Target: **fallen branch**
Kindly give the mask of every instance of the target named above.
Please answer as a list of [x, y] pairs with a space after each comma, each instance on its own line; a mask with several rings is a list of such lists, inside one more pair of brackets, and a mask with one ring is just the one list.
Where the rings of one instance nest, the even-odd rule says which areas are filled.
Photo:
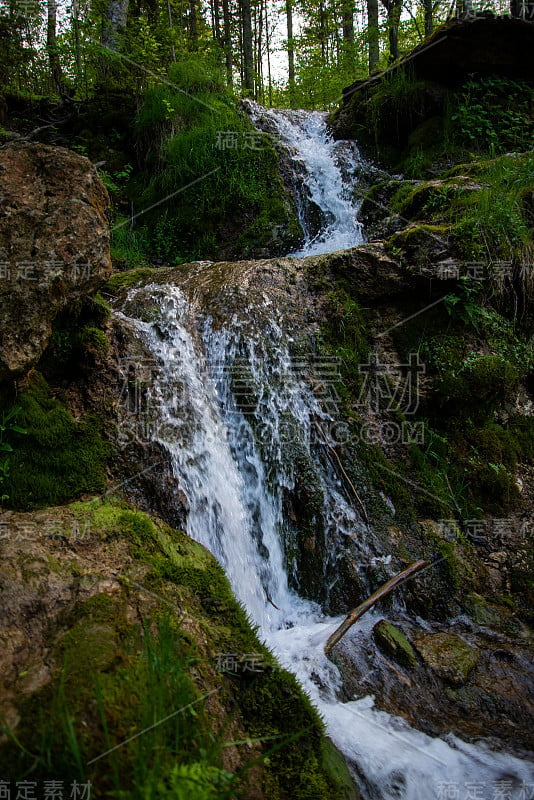
[[71, 115], [66, 118], [62, 120], [58, 120], [41, 126], [33, 130], [29, 133], [16, 139], [17, 142], [25, 142], [31, 140], [35, 136], [39, 134], [43, 131], [47, 129], [61, 125], [67, 122], [72, 119], [73, 115]]
[[366, 509], [353, 484], [346, 472], [343, 466], [338, 454], [333, 446], [328, 442], [320, 424], [315, 419], [314, 422], [322, 437], [323, 437], [322, 442], [331, 454], [335, 456], [338, 465], [346, 482], [350, 487], [360, 507], [364, 518], [367, 523], [370, 521]]
[[361, 617], [380, 600], [387, 596], [392, 590], [410, 578], [425, 567], [431, 563], [422, 559], [411, 564], [388, 581], [351, 612], [349, 614], [343, 622], [328, 639], [325, 648], [325, 654], [328, 654], [335, 645], [347, 632], [357, 620]]

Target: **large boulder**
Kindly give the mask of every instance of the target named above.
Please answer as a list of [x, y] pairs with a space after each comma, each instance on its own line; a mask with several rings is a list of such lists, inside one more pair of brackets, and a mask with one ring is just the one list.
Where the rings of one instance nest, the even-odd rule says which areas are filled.
[[57, 314], [85, 295], [95, 292], [111, 274], [108, 228], [105, 215], [109, 202], [106, 190], [89, 160], [69, 150], [35, 143], [15, 142], [0, 148], [0, 337], [0, 380], [20, 376], [38, 361], [49, 341]]

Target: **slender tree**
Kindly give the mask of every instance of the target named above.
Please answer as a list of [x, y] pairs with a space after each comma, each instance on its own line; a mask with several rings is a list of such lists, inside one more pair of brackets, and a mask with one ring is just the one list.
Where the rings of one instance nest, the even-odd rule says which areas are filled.
[[432, 0], [423, 0], [424, 20], [424, 30], [425, 36], [430, 35], [433, 31], [433, 18], [434, 6]]
[[286, 0], [285, 9], [286, 7], [287, 33], [288, 72], [288, 80], [290, 103], [290, 107], [294, 108], [295, 100], [295, 54], [293, 34], [293, 9], [292, 0]]
[[254, 64], [253, 35], [252, 30], [252, 19], [251, 0], [240, 0], [242, 40], [243, 87], [247, 96], [251, 97], [255, 97]]
[[57, 47], [57, 36], [56, 32], [57, 22], [57, 7], [56, 0], [47, 0], [47, 38], [46, 43], [52, 81], [55, 90], [60, 96], [64, 94], [64, 88], [62, 78], [62, 74]]
[[223, 38], [226, 72], [228, 85], [232, 87], [233, 81], [233, 63], [231, 26], [231, 15], [229, 3], [229, 0], [222, 0], [223, 20]]
[[269, 25], [268, 5], [266, 1], [264, 4], [265, 22], [265, 30], [266, 52], [267, 65], [268, 87], [269, 105], [272, 105], [272, 85], [271, 62], [270, 57], [271, 39]]
[[379, 11], [378, 0], [367, 0], [368, 43], [369, 53], [368, 63], [369, 69], [369, 74], [373, 73], [379, 61], [380, 54], [379, 51]]
[[399, 55], [398, 38], [398, 32], [402, 7], [402, 0], [381, 0], [387, 12], [387, 19], [389, 46], [389, 62], [391, 63], [398, 59]]
[[354, 46], [354, 17], [355, 11], [354, 2], [350, 0], [344, 3], [343, 8], [343, 37], [345, 53], [351, 53]]
[[192, 52], [198, 51], [198, 37], [197, 14], [197, 5], [196, 0], [189, 0], [189, 26], [190, 48]]

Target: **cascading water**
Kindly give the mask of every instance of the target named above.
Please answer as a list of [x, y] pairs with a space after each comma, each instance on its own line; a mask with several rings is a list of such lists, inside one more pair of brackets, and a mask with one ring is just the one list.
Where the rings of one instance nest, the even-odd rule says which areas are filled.
[[[341, 620], [323, 615], [318, 605], [297, 595], [289, 579], [283, 491], [294, 483], [286, 452], [296, 437], [317, 469], [323, 495], [326, 537], [356, 529], [372, 541], [372, 532], [344, 498], [331, 473], [312, 450], [314, 420], [328, 420], [315, 395], [294, 369], [289, 337], [272, 311], [265, 315], [257, 304], [242, 308], [226, 326], [216, 326], [208, 315], [192, 305], [186, 293], [174, 285], [152, 285], [131, 290], [122, 312], [157, 365], [150, 390], [151, 412], [156, 422], [153, 437], [168, 452], [176, 484], [185, 496], [188, 533], [209, 548], [224, 566], [235, 593], [282, 664], [295, 673], [325, 719], [330, 736], [345, 755], [357, 777], [365, 800], [438, 800], [445, 797], [495, 799], [495, 786], [506, 785], [511, 800], [524, 798], [524, 785], [534, 781], [534, 772], [524, 761], [462, 742], [454, 736], [434, 739], [410, 727], [406, 722], [373, 708], [373, 697], [347, 702], [340, 702], [341, 676], [336, 666], [323, 655], [324, 642]], [[352, 636], [354, 644], [379, 619], [375, 614], [361, 620]], [[155, 322], [139, 321], [138, 302], [148, 303]], [[247, 387], [243, 397], [236, 403], [238, 381]], [[460, 787], [457, 794], [445, 794], [445, 786]], [[478, 794], [472, 795], [464, 787], [476, 785]], [[247, 412], [247, 396], [254, 397]], [[286, 419], [292, 419], [288, 437]]]
[[354, 174], [356, 169], [361, 170], [363, 162], [355, 142], [334, 141], [328, 131], [327, 114], [323, 112], [266, 109], [249, 101], [248, 109], [256, 125], [273, 131], [278, 140], [286, 149], [293, 167], [293, 184], [297, 210], [305, 238], [304, 247], [291, 255], [300, 256], [321, 254], [349, 248], [363, 243], [362, 225], [357, 218], [358, 204], [354, 196]]

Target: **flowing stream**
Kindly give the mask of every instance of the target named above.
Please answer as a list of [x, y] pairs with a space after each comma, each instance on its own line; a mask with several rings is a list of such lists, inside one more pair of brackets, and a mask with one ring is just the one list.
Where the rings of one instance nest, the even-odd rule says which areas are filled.
[[[221, 325], [195, 303], [190, 293], [175, 285], [151, 285], [131, 290], [119, 316], [129, 323], [154, 360], [149, 400], [155, 424], [152, 436], [169, 454], [173, 478], [185, 499], [187, 533], [210, 549], [225, 569], [237, 598], [244, 604], [252, 621], [259, 626], [261, 636], [286, 668], [294, 673], [324, 718], [330, 737], [344, 754], [360, 786], [364, 800], [440, 800], [446, 798], [493, 800], [497, 797], [526, 800], [525, 785], [534, 786], [533, 766], [512, 756], [465, 743], [452, 735], [436, 739], [412, 728], [405, 721], [376, 709], [372, 695], [342, 703], [339, 669], [324, 655], [324, 642], [342, 620], [324, 615], [319, 604], [297, 595], [291, 555], [291, 525], [284, 507], [284, 492], [293, 489], [296, 477], [288, 454], [296, 442], [314, 467], [320, 485], [327, 551], [332, 561], [324, 577], [335, 571], [336, 546], [341, 536], [356, 531], [362, 548], [376, 554], [373, 530], [342, 491], [335, 473], [314, 446], [314, 422], [329, 420], [329, 414], [295, 366], [290, 338], [278, 313], [255, 303], [242, 307]], [[284, 130], [309, 169], [319, 164], [310, 188], [313, 198], [333, 216], [319, 238], [308, 241], [303, 252], [320, 252], [361, 242], [361, 232], [350, 201], [331, 202], [332, 195], [339, 197], [342, 178], [320, 113], [278, 112], [280, 130]], [[381, 616], [370, 612], [349, 633], [354, 648]], [[140, 304], [156, 310], [149, 323], [139, 309]]]
[[354, 176], [366, 166], [354, 141], [334, 141], [328, 130], [326, 113], [317, 111], [284, 110], [266, 109], [249, 101], [248, 109], [255, 124], [273, 134], [287, 151], [297, 211], [305, 238], [304, 247], [291, 255], [300, 256], [322, 254], [350, 248], [363, 243], [362, 227], [357, 218], [358, 204], [354, 196]]

